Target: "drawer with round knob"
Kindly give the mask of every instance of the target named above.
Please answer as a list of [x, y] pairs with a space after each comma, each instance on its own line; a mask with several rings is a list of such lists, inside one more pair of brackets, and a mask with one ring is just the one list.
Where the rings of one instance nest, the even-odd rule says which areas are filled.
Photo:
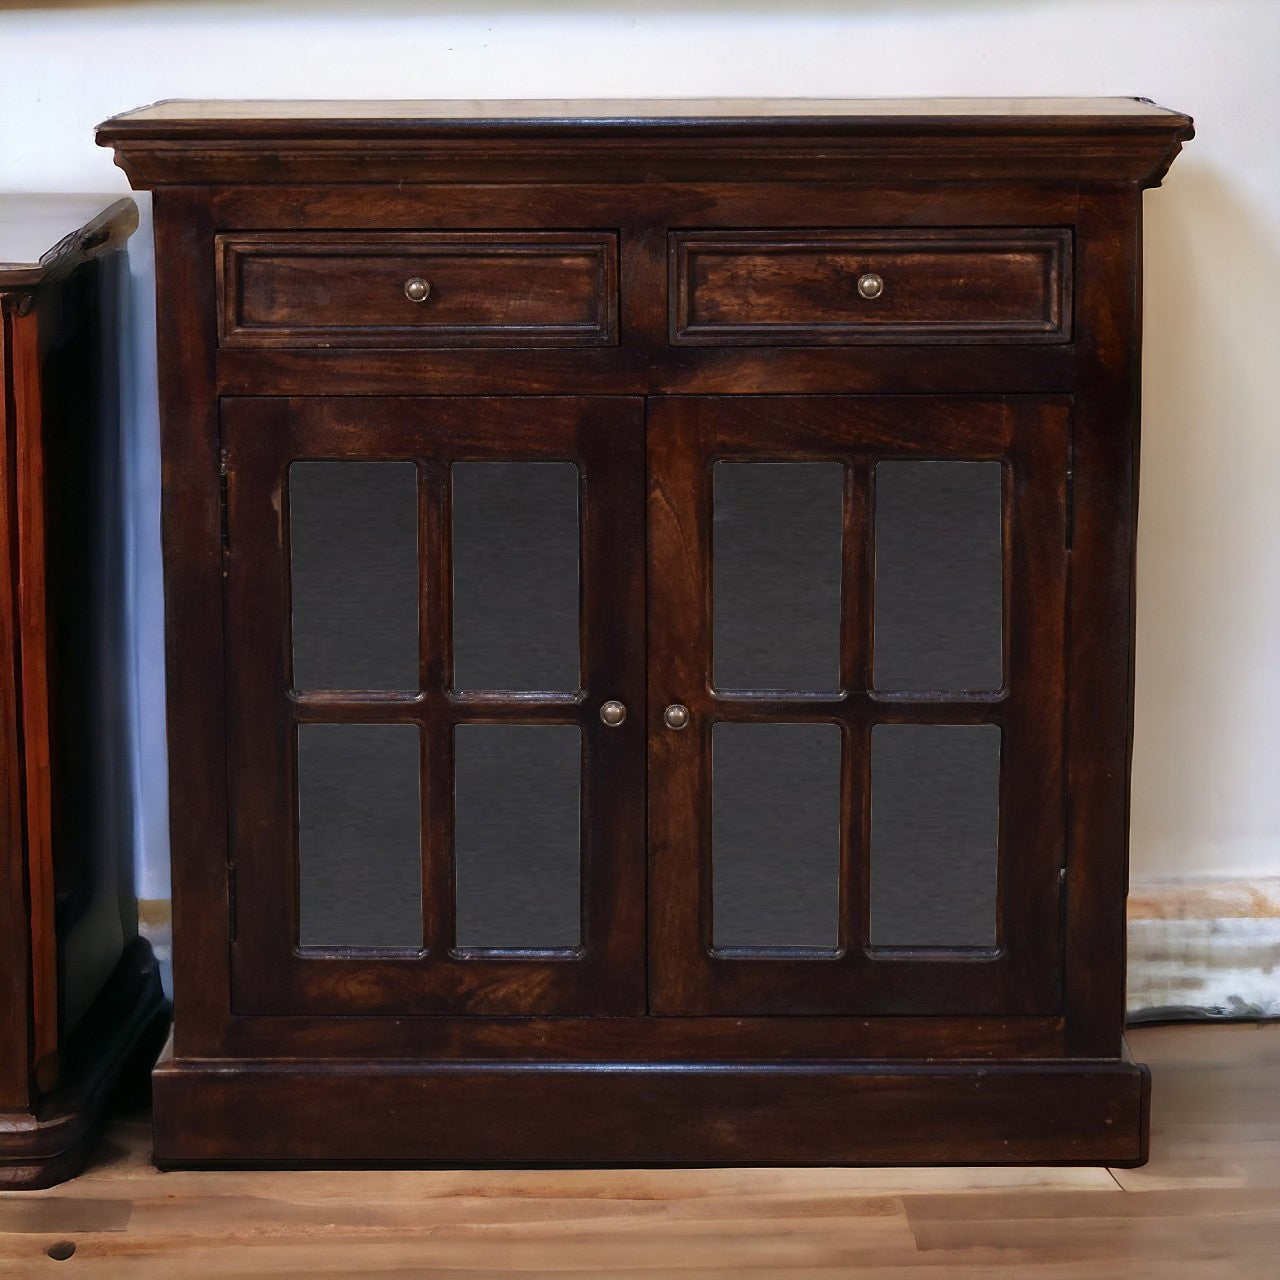
[[315, 232], [299, 233], [224, 233], [216, 239], [220, 346], [234, 348], [603, 346], [617, 342], [617, 237], [609, 231], [425, 232]]
[[939, 343], [1066, 342], [1071, 336], [1071, 231], [1065, 227], [1036, 228], [947, 228], [868, 230], [672, 231], [669, 242], [671, 342], [678, 345], [807, 345], [898, 342]]

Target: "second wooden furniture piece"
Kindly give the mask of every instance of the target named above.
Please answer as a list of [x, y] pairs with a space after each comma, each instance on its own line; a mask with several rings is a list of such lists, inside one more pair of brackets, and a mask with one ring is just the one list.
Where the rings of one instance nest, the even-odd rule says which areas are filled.
[[119, 518], [123, 493], [110, 487], [119, 474], [119, 351], [117, 325], [125, 263], [122, 245], [138, 224], [134, 202], [97, 197], [0, 195], [0, 558], [0, 940], [0, 1188], [44, 1187], [76, 1173], [87, 1153], [98, 1115], [137, 1046], [165, 1015], [159, 976], [149, 945], [138, 937], [123, 751], [125, 707], [114, 663], [123, 663], [119, 604], [113, 597], [124, 539], [111, 536], [110, 521]]
[[172, 1049], [155, 1074], [156, 1155], [162, 1163], [276, 1161], [695, 1163], [1142, 1162], [1148, 1079], [1122, 1045], [1141, 203], [1191, 132], [1189, 118], [1134, 99], [996, 102], [166, 103], [115, 118], [98, 130], [136, 186], [154, 190], [161, 350], [177, 1021]]

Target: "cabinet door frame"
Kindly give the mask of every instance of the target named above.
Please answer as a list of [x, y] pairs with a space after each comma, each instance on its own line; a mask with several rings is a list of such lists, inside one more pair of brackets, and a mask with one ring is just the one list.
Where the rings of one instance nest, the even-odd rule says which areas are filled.
[[[1058, 1013], [1063, 997], [1061, 883], [1066, 831], [1064, 752], [1066, 594], [1068, 575], [1066, 500], [1071, 403], [1068, 397], [676, 396], [649, 402], [649, 702], [650, 1012], [667, 1015], [1005, 1015]], [[1000, 692], [930, 697], [874, 693], [871, 684], [873, 554], [870, 471], [880, 458], [1000, 460], [1004, 495], [1004, 685]], [[711, 682], [711, 463], [718, 457], [805, 461], [841, 458], [846, 462], [840, 663], [842, 692], [832, 695], [717, 695]], [[711, 837], [711, 728], [715, 720], [839, 724], [842, 737], [839, 942], [821, 956], [739, 949], [716, 956], [712, 946]], [[871, 726], [891, 723], [998, 724], [1002, 729], [996, 947], [979, 951], [867, 946]], [[677, 733], [663, 725], [663, 709], [674, 702], [689, 707], [690, 725]]]
[[[236, 886], [231, 1005], [235, 1014], [546, 1016], [643, 1013], [645, 1001], [643, 402], [636, 397], [232, 397], [221, 400], [227, 548], [225, 578], [227, 652], [229, 853]], [[438, 591], [427, 604], [428, 585], [450, 582], [450, 465], [454, 461], [568, 460], [579, 465], [581, 687], [575, 694], [453, 692], [451, 591]], [[289, 464], [305, 459], [412, 460], [419, 471], [419, 692], [412, 694], [292, 692], [287, 478]], [[456, 950], [453, 945], [452, 738], [458, 724], [576, 724], [583, 735], [581, 850], [583, 904], [581, 945], [570, 953]], [[306, 723], [417, 724], [424, 747], [422, 758], [423, 946], [418, 952], [299, 947], [295, 725]], [[598, 708], [607, 699], [622, 700], [630, 713], [620, 727], [603, 725]]]

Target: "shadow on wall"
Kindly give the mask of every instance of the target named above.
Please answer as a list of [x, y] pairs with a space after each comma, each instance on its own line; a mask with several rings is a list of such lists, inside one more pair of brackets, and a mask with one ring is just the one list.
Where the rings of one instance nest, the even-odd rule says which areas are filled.
[[[1274, 784], [1274, 761], [1280, 753], [1280, 594], [1276, 590], [1276, 566], [1280, 553], [1280, 514], [1275, 477], [1280, 471], [1280, 435], [1275, 420], [1259, 420], [1257, 384], [1277, 357], [1276, 297], [1280, 297], [1280, 248], [1265, 217], [1224, 174], [1186, 154], [1171, 172], [1166, 190], [1147, 197], [1143, 431], [1139, 536], [1135, 738], [1132, 811], [1133, 876], [1254, 873], [1274, 862], [1269, 847], [1280, 824], [1280, 791]], [[1240, 673], [1262, 673], [1262, 679], [1245, 680]]]

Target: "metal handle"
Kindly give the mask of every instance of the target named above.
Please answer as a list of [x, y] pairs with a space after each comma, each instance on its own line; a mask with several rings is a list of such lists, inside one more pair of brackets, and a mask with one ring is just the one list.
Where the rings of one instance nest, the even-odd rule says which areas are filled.
[[884, 280], [877, 274], [870, 271], [861, 275], [857, 282], [857, 291], [863, 299], [873, 300], [881, 296], [884, 290]]
[[610, 700], [603, 703], [599, 712], [600, 719], [606, 726], [616, 727], [622, 724], [626, 717], [626, 708], [624, 704], [615, 700]]
[[689, 724], [690, 716], [688, 708], [682, 704], [670, 704], [663, 713], [663, 720], [667, 727], [673, 730], [682, 730]]
[[409, 302], [420, 303], [426, 301], [431, 291], [430, 283], [422, 277], [412, 277], [405, 281], [403, 288], [404, 293]]

